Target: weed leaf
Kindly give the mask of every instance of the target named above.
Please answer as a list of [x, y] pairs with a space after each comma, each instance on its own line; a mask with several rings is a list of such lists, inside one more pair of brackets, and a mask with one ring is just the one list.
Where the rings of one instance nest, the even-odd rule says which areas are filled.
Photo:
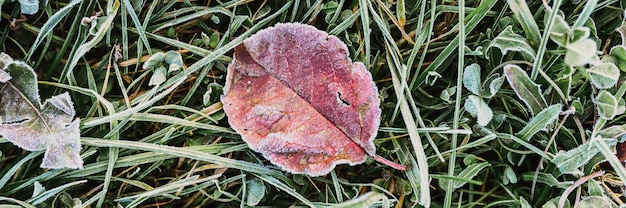
[[264, 198], [266, 190], [266, 187], [262, 181], [257, 179], [254, 179], [246, 181], [246, 205], [249, 206], [255, 206]]
[[524, 71], [519, 67], [515, 65], [505, 65], [504, 68], [504, 74], [507, 80], [517, 95], [527, 106], [531, 111], [532, 115], [536, 115], [538, 113], [547, 106], [538, 84], [534, 83]]
[[39, 0], [19, 0], [21, 11], [23, 14], [32, 15], [38, 12], [39, 8], [39, 4], [40, 4]]
[[536, 47], [540, 42], [541, 37], [540, 33], [539, 28], [526, 2], [522, 0], [507, 0], [510, 8], [513, 12], [515, 17], [518, 21], [522, 27], [528, 39], [529, 44]]
[[596, 105], [598, 112], [600, 116], [601, 117], [605, 119], [613, 119], [618, 113], [618, 102], [614, 95], [613, 95], [609, 92], [605, 90], [601, 90], [599, 94], [595, 97], [594, 102]]
[[597, 133], [597, 134], [603, 138], [614, 138], [619, 139], [616, 137], [620, 137], [626, 134], [626, 124], [622, 124], [624, 125], [615, 125], [608, 127], [607, 127]]
[[2, 71], [10, 75], [10, 79], [0, 83], [0, 122], [0, 134], [16, 145], [28, 151], [46, 150], [41, 168], [82, 168], [83, 163], [79, 153], [81, 148], [80, 141], [79, 119], [74, 119], [75, 113], [71, 99], [67, 92], [50, 98], [42, 105], [39, 96], [36, 80], [36, 76], [32, 68], [24, 63], [25, 62], [11, 61], [4, 61]]
[[[468, 180], [470, 180], [476, 176], [479, 172], [488, 167], [492, 165], [487, 162], [480, 162], [482, 163], [477, 163], [470, 165], [461, 171], [456, 177], [463, 180], [443, 179], [442, 178], [439, 182], [440, 187], [447, 191], [451, 191], [458, 188], [459, 188], [466, 184]], [[448, 184], [449, 183], [453, 183], [452, 186], [452, 190], [447, 190]]]
[[607, 89], [612, 87], [616, 84], [620, 74], [620, 71], [615, 64], [611, 63], [602, 63], [586, 70], [589, 74], [591, 83], [598, 89]]
[[517, 133], [516, 136], [526, 141], [529, 141], [533, 135], [540, 131], [548, 131], [547, 126], [553, 123], [558, 117], [561, 111], [562, 105], [560, 104], [555, 104], [545, 109], [538, 114], [529, 121], [524, 128]]
[[596, 42], [589, 38], [585, 38], [568, 44], [565, 47], [567, 50], [564, 61], [566, 65], [573, 66], [578, 66], [583, 65], [590, 62], [593, 56], [596, 54], [597, 48]]
[[534, 181], [545, 184], [551, 187], [557, 188], [564, 189], [572, 185], [574, 181], [560, 181], [553, 175], [549, 173], [539, 172], [540, 173], [528, 172], [521, 175], [522, 180], [529, 182]]
[[480, 88], [481, 82], [481, 74], [480, 69], [481, 69], [479, 65], [474, 63], [468, 66], [464, 69], [463, 76], [463, 83], [464, 87], [475, 95], [480, 95], [481, 87]]
[[495, 38], [491, 42], [489, 47], [495, 47], [499, 48], [502, 52], [502, 54], [506, 54], [508, 51], [512, 51], [519, 52], [528, 60], [532, 60], [536, 56], [535, 51], [530, 45], [526, 39], [522, 36], [512, 31], [512, 26], [508, 26]]
[[[597, 147], [597, 145], [593, 145], [593, 142], [588, 142], [575, 148], [567, 151], [559, 151], [551, 161], [551, 162], [555, 164], [562, 174], [582, 175], [583, 173], [578, 169], [584, 165], [597, 154], [601, 151]], [[607, 146], [614, 147], [617, 143], [617, 139], [607, 139], [604, 141], [595, 141], [598, 142], [606, 142]]]
[[598, 208], [609, 208], [613, 207], [607, 198], [598, 196], [590, 196], [582, 199], [581, 201], [576, 204], [575, 208], [591, 208], [589, 207]]
[[474, 95], [470, 95], [467, 99], [464, 105], [465, 110], [471, 114], [473, 116], [477, 118], [478, 125], [482, 126], [486, 126], [491, 120], [493, 117], [493, 113], [492, 111], [485, 101], [480, 97]]

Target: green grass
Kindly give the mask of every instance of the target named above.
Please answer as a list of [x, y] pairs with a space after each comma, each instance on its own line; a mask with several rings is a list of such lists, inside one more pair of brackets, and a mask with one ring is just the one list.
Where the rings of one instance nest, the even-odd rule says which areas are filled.
[[[626, 72], [626, 54], [611, 48], [623, 44], [623, 36], [615, 30], [623, 24], [624, 8], [621, 1], [549, 1], [547, 6], [540, 0], [425, 1], [421, 0], [247, 1], [202, 1], [198, 0], [160, 1], [125, 0], [113, 1], [51, 0], [33, 16], [21, 16], [19, 2], [1, 1], [3, 14], [0, 23], [0, 50], [15, 59], [25, 61], [35, 69], [42, 99], [69, 91], [81, 123], [83, 170], [39, 168], [43, 152], [26, 152], [0, 137], [0, 204], [34, 207], [175, 207], [300, 206], [465, 207], [539, 207], [546, 204], [572, 206], [598, 200], [594, 204], [624, 205], [622, 191], [626, 175], [622, 160], [626, 154], [618, 147], [619, 160], [614, 154], [615, 145], [626, 131], [623, 96], [626, 91], [623, 75], [608, 74], [598, 67], [602, 61]], [[228, 65], [232, 60], [233, 49], [254, 33], [280, 22], [297, 22], [309, 24], [338, 37], [346, 43], [352, 60], [363, 62], [372, 74], [381, 95], [381, 125], [376, 141], [377, 155], [410, 166], [410, 170], [398, 171], [370, 160], [358, 166], [340, 165], [326, 176], [316, 177], [286, 173], [250, 149], [228, 124], [220, 99]], [[141, 67], [152, 54], [174, 50], [181, 54], [185, 68], [181, 72], [167, 75], [163, 83], [154, 88], [147, 85], [155, 71]], [[488, 125], [482, 127], [467, 100], [483, 101], [493, 114]], [[463, 76], [471, 64], [477, 64], [480, 73], [474, 80]], [[528, 78], [515, 74], [505, 78], [504, 71], [519, 68]], [[503, 84], [490, 94], [490, 85], [499, 78]], [[572, 61], [589, 57], [590, 63], [571, 66]], [[580, 44], [594, 43], [599, 53]], [[599, 87], [598, 82], [617, 82], [607, 87]], [[498, 36], [508, 29], [517, 35]], [[481, 117], [487, 114], [485, 109], [477, 109]], [[91, 23], [84, 20], [96, 14]], [[558, 113], [553, 106], [563, 106]], [[482, 89], [472, 90], [472, 84]]]

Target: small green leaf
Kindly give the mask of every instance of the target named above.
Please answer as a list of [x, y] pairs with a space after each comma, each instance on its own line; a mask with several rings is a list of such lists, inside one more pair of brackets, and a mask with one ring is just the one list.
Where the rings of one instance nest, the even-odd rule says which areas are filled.
[[574, 27], [576, 28], [572, 28], [569, 33], [570, 40], [571, 42], [575, 42], [581, 40], [589, 38], [590, 34], [590, 29], [586, 27]]
[[147, 70], [148, 69], [153, 69], [158, 67], [161, 66], [164, 59], [165, 54], [161, 52], [158, 52], [152, 55], [144, 62], [143, 69]]
[[164, 59], [165, 63], [169, 65], [168, 72], [169, 73], [182, 69], [183, 63], [182, 57], [180, 53], [176, 51], [169, 51], [165, 54]]
[[582, 39], [568, 44], [564, 47], [568, 50], [565, 55], [564, 62], [569, 66], [580, 66], [589, 63], [592, 59], [592, 57], [596, 55], [597, 51], [597, 47], [596, 42], [590, 39], [586, 38], [587, 39]]
[[559, 204], [560, 197], [555, 197], [550, 200], [543, 205], [542, 206], [541, 208], [571, 208], [571, 206], [568, 199], [567, 198], [563, 207], [560, 207]]
[[513, 32], [511, 25], [507, 26], [498, 36], [491, 41], [489, 47], [496, 47], [500, 49], [504, 55], [509, 51], [513, 51], [522, 53], [527, 60], [532, 60], [536, 55], [535, 51], [530, 45], [524, 37], [520, 35]]
[[[578, 169], [584, 165], [597, 154], [600, 152], [596, 145], [592, 145], [592, 142], [587, 142], [573, 149], [566, 151], [559, 151], [551, 161], [554, 165], [555, 164], [562, 174], [582, 175], [583, 173]], [[613, 139], [607, 139], [603, 141], [595, 141], [598, 142], [606, 142], [607, 145], [612, 147], [617, 144], [617, 140]]]
[[561, 111], [562, 105], [560, 104], [555, 104], [545, 109], [539, 113], [528, 122], [525, 127], [516, 134], [516, 136], [523, 140], [528, 141], [539, 131], [548, 131], [547, 126], [553, 123], [558, 117]]
[[32, 15], [37, 13], [39, 9], [39, 4], [40, 4], [39, 0], [19, 0], [21, 11], [23, 14]]
[[603, 196], [604, 194], [604, 189], [600, 184], [600, 182], [596, 182], [595, 180], [590, 180], [586, 182], [587, 190], [587, 194], [588, 192], [589, 196]]
[[153, 74], [150, 79], [148, 85], [151, 86], [157, 86], [163, 83], [167, 80], [167, 69], [161, 65], [154, 70]]
[[610, 54], [616, 57], [621, 60], [626, 60], [626, 47], [623, 45], [619, 45], [612, 47], [609, 54]]
[[609, 55], [604, 57], [614, 57], [615, 61], [609, 61], [615, 64], [616, 64], [621, 71], [626, 72], [626, 47], [623, 45], [618, 45], [611, 48]]
[[487, 82], [488, 84], [489, 82], [489, 92], [487, 93], [482, 93], [483, 96], [487, 98], [491, 98], [492, 97], [498, 92], [505, 80], [505, 78], [500, 76], [498, 75], [500, 74], [495, 74], [492, 76], [490, 76]]
[[520, 203], [520, 207], [523, 208], [532, 208], [532, 207], [527, 200], [525, 200], [521, 195], [519, 199]]
[[219, 42], [220, 37], [219, 34], [220, 33], [215, 32], [211, 34], [209, 41], [209, 46], [212, 48], [216, 48]]
[[620, 139], [617, 137], [620, 137], [626, 134], [626, 124], [622, 124], [624, 125], [615, 125], [608, 127], [605, 128], [598, 132], [598, 135], [602, 137], [603, 138], [611, 138]]
[[618, 111], [618, 102], [616, 98], [609, 92], [605, 90], [601, 90], [594, 100], [594, 102], [596, 105], [598, 112], [600, 116], [601, 117], [605, 119], [612, 119], [617, 115]]
[[452, 103], [451, 99], [454, 95], [456, 92], [456, 86], [452, 86], [454, 87], [450, 87], [442, 91], [439, 97], [443, 100], [448, 103]]
[[576, 204], [575, 208], [612, 208], [611, 204], [607, 198], [598, 196], [589, 196], [580, 201]]
[[46, 188], [40, 183], [41, 182], [35, 181], [33, 185], [34, 185], [33, 193], [31, 197], [32, 198], [39, 196], [41, 194], [46, 191]]
[[486, 126], [493, 117], [493, 113], [489, 106], [484, 101], [482, 98], [474, 95], [470, 95], [467, 99], [464, 105], [465, 110], [471, 114], [473, 116], [477, 118], [477, 121], [478, 125], [482, 126]]
[[[560, 12], [559, 14], [555, 15], [554, 22], [553, 20], [553, 25], [550, 32], [550, 39], [556, 43], [560, 46], [564, 47], [569, 41], [568, 40], [568, 34], [570, 30], [570, 28], [566, 21], [564, 19]], [[544, 21], [546, 22], [548, 21], [549, 13], [546, 13]]]
[[475, 95], [480, 95], [481, 87], [480, 88], [481, 82], [481, 74], [480, 70], [481, 70], [480, 66], [475, 63], [468, 66], [464, 69], [463, 76], [463, 83], [464, 87]]
[[612, 63], [601, 63], [587, 70], [589, 74], [591, 83], [598, 89], [607, 89], [612, 87], [616, 84], [620, 74], [620, 70]]
[[518, 180], [517, 176], [513, 169], [509, 166], [508, 165], [505, 169], [505, 181], [508, 182], [503, 185], [507, 185], [509, 181], [512, 184], [516, 184]]
[[527, 106], [530, 110], [534, 116], [547, 106], [546, 102], [544, 98], [538, 85], [533, 82], [526, 73], [519, 67], [515, 65], [505, 65], [504, 68], [504, 74], [507, 80], [517, 95]]
[[572, 185], [574, 181], [559, 181], [556, 177], [551, 174], [542, 172], [537, 173], [533, 172], [528, 172], [530, 173], [525, 173], [521, 175], [522, 180], [529, 182], [534, 181], [548, 185], [548, 186], [557, 188], [564, 189]]
[[249, 206], [255, 206], [264, 198], [266, 190], [266, 187], [262, 181], [257, 179], [254, 179], [246, 181], [246, 205]]
[[[487, 162], [484, 162], [480, 163], [476, 163], [468, 166], [459, 173], [456, 177], [464, 180], [442, 179], [439, 180], [439, 183], [440, 187], [447, 191], [452, 191], [461, 187], [467, 183], [467, 180], [471, 180], [473, 178], [484, 169], [490, 166], [491, 166], [491, 164]], [[453, 190], [446, 190], [448, 186], [447, 183], [452, 183], [452, 186]]]

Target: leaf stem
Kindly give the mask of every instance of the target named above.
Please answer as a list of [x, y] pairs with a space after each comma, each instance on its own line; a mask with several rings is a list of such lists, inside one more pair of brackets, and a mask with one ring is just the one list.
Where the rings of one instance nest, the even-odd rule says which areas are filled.
[[397, 170], [406, 171], [409, 166], [405, 166], [401, 164], [396, 163], [378, 155], [373, 155], [375, 156], [372, 156], [374, 160], [381, 163], [391, 167]]

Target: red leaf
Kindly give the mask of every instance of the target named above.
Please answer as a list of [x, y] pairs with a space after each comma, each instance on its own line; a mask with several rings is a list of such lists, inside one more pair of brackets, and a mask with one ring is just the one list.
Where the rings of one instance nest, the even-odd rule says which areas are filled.
[[[346, 164], [355, 165], [363, 162], [370, 156], [375, 156], [375, 147], [373, 143], [380, 121], [380, 111], [377, 89], [370, 74], [361, 62], [350, 63], [346, 45], [337, 38], [308, 25], [287, 23], [263, 30], [247, 39], [236, 48], [233, 61], [229, 66], [223, 100], [224, 110], [228, 116], [231, 127], [237, 131], [253, 150], [261, 153], [274, 164], [293, 173], [304, 173], [314, 176], [324, 175], [334, 168], [336, 164]], [[379, 157], [374, 158], [402, 169], [402, 165], [394, 164]]]

